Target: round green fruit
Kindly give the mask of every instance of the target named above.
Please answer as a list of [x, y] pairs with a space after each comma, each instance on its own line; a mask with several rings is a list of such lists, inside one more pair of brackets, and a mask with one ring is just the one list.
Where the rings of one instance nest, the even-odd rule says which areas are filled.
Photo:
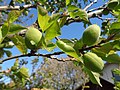
[[37, 29], [33, 27], [29, 28], [30, 29], [26, 32], [25, 39], [25, 43], [27, 47], [28, 48], [32, 50], [37, 49], [39, 45], [39, 43], [42, 37], [42, 33]]
[[84, 44], [90, 46], [95, 44], [98, 40], [100, 36], [101, 32], [101, 30], [99, 26], [95, 24], [91, 25], [84, 31], [82, 38]]
[[102, 59], [95, 54], [91, 52], [89, 52], [83, 55], [83, 60], [85, 67], [89, 69], [90, 70], [91, 70], [95, 72], [101, 72], [104, 66], [104, 63]]

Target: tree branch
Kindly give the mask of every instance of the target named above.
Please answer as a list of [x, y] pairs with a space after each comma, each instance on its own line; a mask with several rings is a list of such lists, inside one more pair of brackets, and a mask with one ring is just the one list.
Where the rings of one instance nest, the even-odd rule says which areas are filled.
[[93, 1], [82, 10], [86, 10], [85, 11], [89, 8], [94, 4], [97, 3], [98, 0], [95, 0]]
[[0, 60], [0, 64], [1, 64], [6, 61], [17, 58], [24, 57], [39, 56], [45, 57], [53, 59], [58, 59], [51, 56], [56, 55], [64, 54], [64, 52], [55, 52], [51, 54], [31, 54], [31, 53], [19, 55], [14, 56], [6, 58], [7, 59]]
[[11, 6], [0, 6], [0, 11], [7, 10], [17, 10], [30, 8], [35, 8], [37, 6], [34, 4], [35, 5], [31, 4], [26, 4], [28, 5], [20, 6], [13, 6], [15, 7]]
[[[102, 15], [102, 11], [105, 9], [101, 9], [91, 12], [88, 13], [88, 18], [93, 18], [98, 16], [95, 15]], [[81, 19], [79, 17], [74, 19], [72, 18], [68, 18], [65, 24], [66, 25], [68, 25], [74, 22], [81, 22], [83, 20]]]

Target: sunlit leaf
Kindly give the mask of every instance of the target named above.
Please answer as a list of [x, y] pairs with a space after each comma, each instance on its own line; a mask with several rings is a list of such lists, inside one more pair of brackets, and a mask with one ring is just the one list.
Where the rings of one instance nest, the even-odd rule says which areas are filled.
[[111, 24], [110, 27], [110, 34], [116, 33], [120, 32], [120, 22], [115, 22]]
[[60, 40], [59, 39], [56, 43], [59, 48], [68, 55], [69, 55], [80, 60], [80, 59], [74, 48], [66, 43]]
[[1, 30], [2, 34], [1, 36], [2, 38], [0, 40], [0, 44], [2, 42], [7, 35], [9, 31], [9, 28], [8, 23], [5, 22], [2, 26]]
[[7, 20], [9, 23], [12, 23], [17, 20], [20, 15], [21, 15], [22, 11], [16, 10], [12, 10], [14, 11], [9, 12]]
[[24, 29], [26, 29], [26, 27], [24, 27], [18, 24], [10, 24], [9, 34], [14, 34], [19, 32]]
[[29, 71], [27, 67], [26, 69], [23, 65], [19, 70], [19, 72], [23, 78], [29, 78]]
[[59, 22], [60, 27], [63, 27], [66, 22], [67, 17], [65, 16], [61, 18]]
[[45, 34], [45, 38], [46, 40], [50, 40], [56, 37], [57, 36], [61, 35], [59, 23], [57, 21], [53, 21], [55, 22], [46, 30]]
[[114, 53], [112, 54], [110, 54], [107, 56], [106, 57], [104, 60], [110, 63], [120, 63], [120, 56], [118, 54]]
[[52, 24], [48, 23], [50, 19], [50, 17], [47, 12], [48, 11], [43, 8], [39, 6], [38, 6], [37, 10], [38, 8], [38, 22], [43, 32]]
[[102, 86], [100, 82], [100, 74], [95, 72], [93, 72], [87, 69], [87, 68], [83, 69], [86, 71], [89, 76], [91, 81], [92, 81], [92, 83], [100, 85], [102, 88]]
[[46, 50], [50, 52], [51, 51], [55, 48], [56, 48], [56, 45], [53, 43], [49, 41], [47, 41], [45, 46], [44, 47]]
[[107, 42], [109, 43], [106, 43], [102, 45], [100, 46], [102, 47], [95, 48], [94, 47], [91, 51], [96, 54], [104, 60], [104, 58], [105, 58], [108, 53], [109, 55], [109, 52], [113, 49], [113, 45], [112, 42]]
[[52, 14], [52, 16], [50, 18], [49, 22], [56, 20], [58, 20], [60, 16], [60, 14], [58, 13], [54, 13], [56, 14]]
[[116, 41], [112, 42], [113, 48], [113, 50], [120, 50], [120, 40], [114, 40]]
[[81, 9], [80, 9], [74, 5], [70, 5], [68, 8], [69, 13], [72, 18], [75, 18], [79, 16], [79, 18], [84, 20], [87, 21], [88, 21], [88, 17], [87, 12]]
[[66, 6], [71, 4], [72, 0], [66, 0]]
[[18, 49], [19, 49], [19, 51], [25, 54], [26, 52], [27, 54], [27, 48], [25, 44], [25, 42], [23, 38], [23, 37], [16, 35], [10, 38]]

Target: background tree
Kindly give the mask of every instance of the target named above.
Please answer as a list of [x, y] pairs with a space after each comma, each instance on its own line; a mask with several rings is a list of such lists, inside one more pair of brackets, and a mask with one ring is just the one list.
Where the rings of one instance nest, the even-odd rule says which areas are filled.
[[[85, 72], [89, 75], [90, 79], [93, 83], [98, 84], [101, 86], [99, 78], [101, 72], [104, 66], [104, 61], [111, 63], [119, 63], [120, 61], [119, 50], [120, 52], [120, 38], [119, 15], [120, 1], [118, 0], [103, 1], [93, 0], [64, 0], [13, 0], [5, 1], [1, 0], [0, 13], [1, 11], [1, 16], [0, 41], [0, 56], [1, 58], [0, 63], [2, 64], [7, 61], [22, 57], [29, 57], [33, 56], [44, 57], [54, 60], [61, 61], [75, 61], [83, 67]], [[6, 70], [1, 70], [1, 77], [3, 80], [5, 75], [6, 76], [13, 80], [15, 88], [19, 85], [24, 88], [30, 80], [30, 77], [28, 73], [28, 69], [24, 65], [28, 63], [24, 60], [16, 59], [15, 63], [10, 69]], [[61, 30], [65, 25], [69, 25], [76, 22], [79, 22], [83, 23], [86, 29], [83, 33], [82, 37], [78, 39], [76, 38], [72, 39], [60, 38], [61, 34], [62, 36]], [[13, 56], [11, 49], [15, 46], [22, 54]], [[101, 22], [99, 26], [98, 24], [93, 22], [91, 18], [94, 18]], [[7, 89], [6, 85], [2, 82], [1, 87], [3, 89]], [[63, 54], [66, 55], [67, 59], [58, 58]], [[100, 2], [104, 3], [100, 6], [94, 6]], [[46, 50], [47, 53], [40, 52], [40, 50]], [[7, 56], [3, 58], [4, 55], [8, 55]]]

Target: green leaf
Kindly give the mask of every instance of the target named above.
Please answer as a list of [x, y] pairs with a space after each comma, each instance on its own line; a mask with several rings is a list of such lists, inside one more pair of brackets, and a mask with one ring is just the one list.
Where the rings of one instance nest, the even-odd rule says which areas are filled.
[[111, 24], [110, 27], [110, 32], [109, 30], [110, 34], [112, 34], [120, 32], [120, 22], [115, 22]]
[[71, 4], [72, 0], [66, 0], [66, 6]]
[[2, 31], [0, 27], [0, 44], [2, 40], [3, 35], [2, 37]]
[[77, 41], [74, 46], [75, 49], [81, 49], [82, 48], [84, 44], [83, 45], [82, 39], [81, 39]]
[[87, 73], [89, 76], [92, 83], [100, 85], [102, 87], [101, 83], [100, 82], [100, 74], [89, 70], [86, 68], [83, 69], [87, 72]]
[[112, 70], [113, 73], [117, 75], [120, 75], [120, 69], [116, 68]]
[[51, 22], [59, 19], [60, 15], [59, 13], [54, 13], [56, 14], [52, 14], [52, 16], [50, 18], [49, 22]]
[[104, 60], [110, 63], [120, 63], [120, 56], [118, 54], [114, 53], [113, 54], [109, 54]]
[[29, 72], [28, 68], [26, 68], [22, 66], [19, 70], [19, 74], [20, 73], [22, 77], [27, 78], [29, 78]]
[[75, 17], [79, 16], [81, 20], [82, 18], [84, 21], [88, 21], [88, 16], [86, 12], [87, 11], [85, 11], [81, 9], [80, 9], [76, 12], [70, 12], [70, 16], [73, 18], [77, 18]]
[[9, 23], [12, 23], [17, 20], [20, 15], [21, 15], [22, 11], [16, 10], [12, 10], [14, 11], [9, 12], [7, 20]]
[[56, 48], [56, 45], [53, 43], [49, 41], [46, 41], [45, 45], [44, 46], [45, 49], [50, 52], [55, 48]]
[[11, 51], [7, 50], [4, 50], [4, 51], [8, 57], [11, 57], [12, 55]]
[[27, 48], [25, 44], [25, 42], [23, 38], [23, 37], [16, 35], [10, 38], [18, 49], [19, 49], [20, 52], [24, 54], [27, 53]]
[[61, 40], [58, 40], [56, 43], [59, 48], [68, 55], [69, 55], [79, 60], [80, 60], [80, 59], [74, 48]]
[[59, 23], [57, 21], [53, 21], [55, 22], [46, 30], [45, 34], [45, 38], [46, 40], [50, 40], [56, 37], [57, 36], [61, 35]]
[[70, 5], [68, 8], [68, 11], [70, 15], [72, 18], [76, 18], [78, 15], [80, 19], [84, 19], [83, 20], [88, 22], [88, 17], [87, 12], [81, 9], [80, 9], [74, 5]]
[[62, 41], [68, 45], [70, 45], [72, 48], [74, 45], [74, 44], [71, 40], [67, 39], [61, 39], [61, 41]]
[[[2, 58], [4, 54], [4, 50], [2, 49], [0, 49], [0, 58]], [[0, 64], [1, 64], [1, 63], [0, 62]]]
[[2, 26], [1, 30], [2, 34], [1, 36], [2, 38], [0, 40], [0, 44], [2, 42], [7, 35], [9, 31], [9, 28], [8, 23], [5, 22]]
[[111, 42], [109, 42], [104, 44], [100, 47], [91, 49], [93, 50], [91, 51], [95, 53], [97, 54], [97, 55], [103, 59], [104, 59], [104, 58], [113, 48], [113, 46]]
[[116, 51], [117, 49], [119, 52], [120, 48], [120, 40], [115, 40], [113, 43], [112, 41], [113, 49], [114, 50]]
[[73, 5], [69, 5], [68, 8], [68, 12], [73, 12], [79, 10], [79, 8], [77, 6]]
[[8, 34], [14, 34], [19, 32], [24, 29], [28, 29], [27, 28], [22, 26], [18, 24], [10, 24], [10, 29]]
[[39, 25], [41, 28], [43, 32], [52, 24], [48, 23], [50, 19], [50, 17], [47, 13], [47, 11], [43, 8], [39, 6], [38, 6], [37, 10], [38, 8], [38, 21]]
[[84, 45], [82, 41], [82, 39], [78, 40], [74, 45], [73, 48], [76, 50], [77, 54], [80, 54], [80, 51], [78, 50], [82, 49], [82, 48]]
[[65, 16], [61, 18], [59, 22], [60, 27], [63, 27], [66, 22], [67, 16]]

